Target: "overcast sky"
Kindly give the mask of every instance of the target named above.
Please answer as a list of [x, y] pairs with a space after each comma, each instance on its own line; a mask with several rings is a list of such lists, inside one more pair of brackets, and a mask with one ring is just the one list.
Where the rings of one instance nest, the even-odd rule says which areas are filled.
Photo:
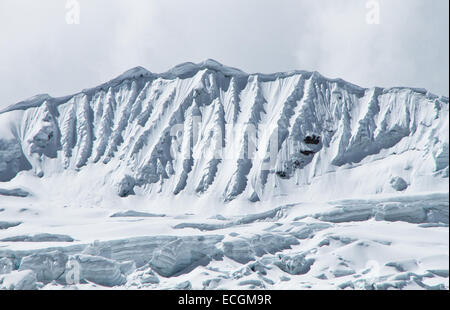
[[69, 25], [66, 21], [66, 0], [0, 0], [0, 108], [40, 93], [48, 93], [53, 96], [67, 95], [104, 82], [135, 66], [142, 66], [153, 72], [162, 72], [180, 63], [188, 61], [199, 62], [210, 57], [226, 65], [237, 67], [247, 72], [272, 72], [296, 69], [315, 70], [328, 77], [339, 77], [364, 87], [381, 86], [400, 86], [423, 87], [439, 95], [449, 95], [449, 0], [380, 0], [380, 24], [370, 25], [366, 23], [366, 0], [80, 0], [80, 25]]

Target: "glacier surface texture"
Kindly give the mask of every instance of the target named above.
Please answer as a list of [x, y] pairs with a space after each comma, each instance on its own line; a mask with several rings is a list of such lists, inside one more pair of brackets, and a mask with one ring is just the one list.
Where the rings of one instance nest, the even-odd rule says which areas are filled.
[[329, 79], [316, 72], [296, 71], [271, 74], [248, 74], [210, 59], [198, 64], [184, 63], [158, 75], [139, 66], [104, 84], [58, 99], [44, 93], [0, 110], [0, 289], [122, 288], [137, 289], [449, 289], [449, 102], [447, 97], [435, 95], [424, 89], [401, 87], [387, 88], [363, 88], [339, 79]]

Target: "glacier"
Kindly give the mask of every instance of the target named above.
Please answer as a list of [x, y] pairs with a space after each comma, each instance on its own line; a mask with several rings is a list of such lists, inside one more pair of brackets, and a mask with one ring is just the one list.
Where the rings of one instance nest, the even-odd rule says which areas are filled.
[[[60, 288], [64, 287], [179, 288], [207, 289], [228, 288], [306, 289], [311, 288], [356, 289], [448, 288], [449, 99], [421, 89], [404, 87], [382, 88], [363, 88], [340, 79], [328, 79], [317, 72], [297, 71], [269, 74], [249, 74], [210, 59], [197, 64], [183, 63], [163, 73], [153, 73], [141, 67], [134, 68], [108, 82], [72, 95], [57, 98], [42, 94], [0, 110], [0, 288]], [[81, 267], [78, 284], [67, 283], [67, 265]], [[401, 264], [405, 259], [414, 263]]]

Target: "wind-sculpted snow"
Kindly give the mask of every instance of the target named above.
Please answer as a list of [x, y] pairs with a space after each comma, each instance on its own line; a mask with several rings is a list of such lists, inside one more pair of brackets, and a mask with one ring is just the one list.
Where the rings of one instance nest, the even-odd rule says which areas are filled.
[[253, 260], [257, 257], [261, 257], [265, 254], [269, 253], [273, 254], [289, 248], [293, 245], [299, 244], [296, 238], [286, 234], [275, 235], [273, 234], [267, 233], [263, 235], [257, 235], [246, 238], [238, 237], [224, 243], [224, 255], [240, 263], [246, 263]]
[[248, 74], [210, 60], [199, 64], [185, 63], [159, 75], [137, 67], [106, 83], [70, 96], [56, 98], [41, 94], [0, 111], [0, 216], [0, 289], [124, 288], [135, 289], [448, 289], [449, 167], [448, 98], [436, 96], [422, 89], [404, 88], [362, 88], [339, 79], [328, 79], [315, 72], [298, 71], [270, 74]]
[[65, 235], [52, 234], [44, 233], [40, 233], [42, 234], [31, 235], [33, 236], [25, 235], [16, 236], [0, 239], [1, 242], [72, 242], [75, 240], [69, 236]]
[[0, 229], [6, 229], [20, 225], [23, 222], [12, 222], [0, 221]]
[[[10, 181], [20, 172], [29, 170], [39, 177], [51, 178], [68, 170], [81, 171], [93, 165], [106, 165], [105, 173], [95, 176], [104, 188], [114, 190], [121, 198], [136, 194], [150, 196], [189, 194], [219, 198], [226, 202], [239, 198], [256, 202], [280, 195], [292, 194], [292, 187], [314, 184], [326, 186], [331, 179], [365, 194], [399, 191], [427, 191], [448, 181], [448, 98], [433, 95], [423, 90], [410, 88], [364, 89], [343, 81], [328, 79], [315, 72], [298, 71], [268, 75], [244, 73], [209, 60], [198, 65], [187, 63], [161, 74], [151, 73], [142, 68], [133, 69], [109, 82], [68, 97], [38, 96], [5, 109], [0, 116], [0, 181]], [[379, 176], [368, 182], [361, 176], [361, 165], [379, 172]], [[354, 172], [349, 178], [347, 169]]]
[[[224, 217], [222, 220], [228, 222], [217, 224], [195, 223], [180, 223], [173, 227], [176, 229], [191, 228], [198, 229], [202, 231], [209, 231], [227, 228], [239, 225], [243, 225], [252, 223], [258, 221], [270, 219], [271, 220], [277, 219], [282, 217], [285, 210], [289, 209], [290, 206], [283, 206], [262, 213], [254, 214], [250, 214], [236, 220], [232, 221], [227, 221]], [[221, 219], [220, 217], [217, 219]]]
[[140, 212], [131, 210], [127, 210], [129, 211], [119, 212], [115, 213], [110, 216], [113, 217], [165, 217], [165, 215], [163, 214], [155, 214], [144, 212]]
[[437, 195], [409, 197], [385, 200], [347, 201], [338, 202], [336, 207], [331, 211], [323, 213], [315, 214], [314, 217], [323, 221], [337, 223], [341, 222], [364, 221], [373, 218], [378, 221], [388, 221], [393, 222], [398, 221], [402, 221], [410, 223], [440, 223], [449, 224], [449, 198], [448, 194]]
[[7, 196], [25, 197], [27, 197], [31, 194], [30, 193], [22, 189], [1, 189], [0, 187], [0, 195]]

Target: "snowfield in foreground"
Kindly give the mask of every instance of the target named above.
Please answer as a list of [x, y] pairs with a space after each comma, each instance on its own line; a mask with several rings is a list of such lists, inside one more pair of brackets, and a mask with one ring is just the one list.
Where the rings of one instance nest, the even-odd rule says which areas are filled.
[[284, 205], [264, 212], [241, 215], [217, 214], [205, 217], [204, 213], [173, 213], [155, 214], [150, 212], [157, 208], [113, 212], [107, 209], [88, 206], [59, 206], [47, 205], [31, 199], [25, 203], [16, 198], [5, 199], [2, 219], [21, 220], [17, 225], [0, 231], [0, 287], [6, 289], [59, 289], [64, 287], [84, 289], [102, 288], [163, 289], [286, 289], [449, 289], [449, 229], [448, 194], [429, 194], [418, 196], [401, 196], [379, 199], [337, 201], [329, 204], [301, 203]]
[[199, 64], [185, 63], [159, 75], [137, 67], [103, 85], [61, 98], [39, 95], [0, 111], [0, 289], [83, 289], [106, 288], [158, 289], [449, 289], [449, 155], [448, 98], [434, 95], [425, 90], [397, 87], [364, 89], [341, 80], [328, 79], [315, 72], [296, 71], [272, 74], [248, 74], [210, 60]]

